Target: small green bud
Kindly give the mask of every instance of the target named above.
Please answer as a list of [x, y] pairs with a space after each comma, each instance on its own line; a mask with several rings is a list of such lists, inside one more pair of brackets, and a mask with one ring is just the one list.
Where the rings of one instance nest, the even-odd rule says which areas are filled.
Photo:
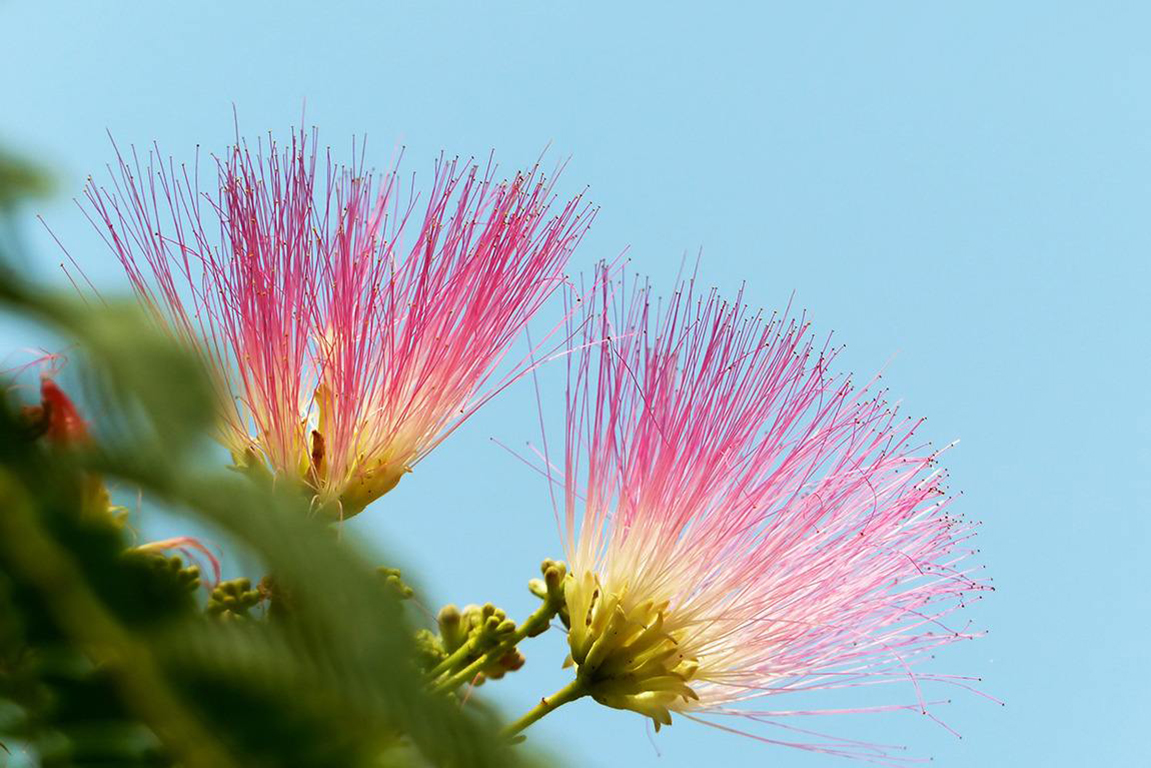
[[192, 566], [191, 567], [180, 569], [178, 575], [181, 582], [189, 591], [195, 591], [200, 585], [200, 578], [201, 574], [198, 566]]
[[440, 638], [428, 629], [420, 629], [415, 635], [417, 659], [420, 668], [426, 671], [432, 669], [447, 656]]
[[438, 614], [437, 621], [443, 647], [449, 654], [459, 648], [465, 641], [468, 633], [464, 623], [464, 618], [456, 606], [450, 604], [443, 607]]
[[442, 627], [446, 625], [453, 627], [459, 627], [461, 620], [461, 615], [458, 608], [452, 604], [448, 604], [441, 609], [438, 616], [438, 622]]
[[379, 575], [398, 598], [402, 600], [411, 598], [414, 594], [414, 590], [402, 581], [402, 574], [400, 570], [395, 568], [380, 566], [376, 570]]
[[546, 558], [541, 565], [542, 580], [537, 579], [529, 582], [529, 587], [533, 593], [542, 599], [548, 599], [554, 601], [556, 605], [562, 605], [564, 601], [564, 584], [568, 576], [567, 565], [561, 561], [556, 561]]
[[553, 567], [549, 567], [544, 573], [544, 580], [549, 593], [557, 590], [563, 578], [563, 574], [559, 568]]
[[483, 627], [483, 632], [490, 634], [495, 633], [500, 621], [497, 617], [489, 616], [485, 621]]
[[465, 634], [470, 634], [483, 624], [482, 607], [474, 604], [468, 604], [462, 611], [462, 627]]

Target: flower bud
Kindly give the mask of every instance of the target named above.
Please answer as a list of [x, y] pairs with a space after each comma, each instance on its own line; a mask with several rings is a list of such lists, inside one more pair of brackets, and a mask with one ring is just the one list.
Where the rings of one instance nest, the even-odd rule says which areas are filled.
[[468, 633], [463, 625], [463, 618], [458, 608], [454, 605], [448, 604], [441, 609], [438, 616], [438, 626], [444, 649], [449, 653], [454, 651], [460, 647], [466, 639]]

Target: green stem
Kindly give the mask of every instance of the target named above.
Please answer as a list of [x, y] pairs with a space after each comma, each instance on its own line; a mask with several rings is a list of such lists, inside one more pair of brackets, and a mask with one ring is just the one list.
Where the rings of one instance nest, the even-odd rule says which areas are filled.
[[[527, 619], [505, 640], [494, 646], [464, 668], [433, 684], [433, 692], [442, 692], [452, 690], [470, 681], [484, 668], [514, 648], [524, 639], [530, 635], [537, 634], [536, 630], [546, 626], [559, 609], [559, 605], [547, 598], [534, 613]], [[438, 666], [437, 669], [458, 656], [463, 649], [472, 643], [469, 641]], [[451, 664], [438, 674], [442, 675], [451, 670]]]
[[576, 700], [588, 694], [588, 691], [581, 680], [577, 677], [566, 686], [550, 696], [541, 699], [539, 703], [520, 718], [507, 726], [501, 731], [501, 735], [505, 737], [515, 736], [546, 715], [563, 705]]
[[434, 680], [454, 668], [458, 663], [462, 661], [474, 651], [475, 644], [473, 639], [469, 638], [455, 651], [443, 660], [426, 674], [429, 680]]
[[486, 653], [461, 670], [434, 684], [432, 690], [436, 693], [450, 691], [470, 681], [486, 666], [508, 650], [504, 643], [492, 650]]

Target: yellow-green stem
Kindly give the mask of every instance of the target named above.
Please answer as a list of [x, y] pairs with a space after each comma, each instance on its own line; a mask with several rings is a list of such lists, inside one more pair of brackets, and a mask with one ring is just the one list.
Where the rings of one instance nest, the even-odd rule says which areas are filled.
[[444, 659], [435, 667], [427, 673], [428, 679], [433, 680], [448, 672], [452, 669], [460, 662], [467, 658], [474, 651], [475, 645], [474, 640], [470, 638], [455, 651]]
[[566, 686], [550, 696], [541, 699], [539, 703], [520, 718], [507, 726], [501, 731], [501, 735], [508, 737], [515, 736], [546, 715], [563, 705], [579, 699], [589, 693], [580, 678], [576, 678]]

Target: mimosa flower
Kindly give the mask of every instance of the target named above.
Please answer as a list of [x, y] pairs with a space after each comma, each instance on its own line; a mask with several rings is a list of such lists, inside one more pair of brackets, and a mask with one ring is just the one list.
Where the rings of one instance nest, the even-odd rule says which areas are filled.
[[[838, 351], [815, 341], [804, 318], [751, 314], [738, 295], [733, 303], [684, 285], [660, 311], [651, 305], [648, 288], [632, 291], [602, 281], [597, 299], [585, 303], [584, 324], [569, 357], [564, 467], [553, 480], [562, 490], [562, 524], [571, 576], [566, 585], [570, 648], [577, 681], [541, 707], [551, 708], [581, 695], [670, 724], [673, 712], [694, 719], [707, 715], [736, 715], [781, 727], [778, 717], [814, 711], [756, 711], [745, 703], [795, 693], [909, 680], [915, 703], [835, 711], [928, 710], [919, 681], [941, 678], [916, 672], [913, 666], [939, 647], [977, 635], [949, 625], [948, 616], [986, 586], [966, 563], [972, 527], [951, 512], [935, 450], [915, 440], [920, 421], [904, 417], [870, 386], [855, 390], [848, 379], [829, 370]], [[880, 746], [824, 737], [818, 742], [776, 741], [808, 749], [881, 761], [895, 759]]]
[[65, 447], [84, 446], [90, 441], [88, 427], [75, 405], [50, 376], [42, 376], [40, 385], [41, 397], [41, 406], [28, 408], [25, 412], [26, 418], [35, 419], [38, 413], [43, 422], [44, 439], [54, 445]]
[[202, 191], [194, 171], [120, 158], [111, 190], [88, 184], [88, 209], [154, 319], [184, 341], [200, 345], [216, 377], [224, 424], [220, 437], [240, 467], [303, 483], [318, 506], [344, 518], [355, 514], [392, 487], [468, 416], [525, 370], [526, 359], [496, 382], [493, 373], [532, 315], [563, 280], [562, 270], [593, 214], [578, 196], [551, 214], [552, 185], [535, 170], [498, 183], [494, 169], [440, 159], [427, 197], [401, 192], [396, 170], [378, 179], [358, 163], [347, 169], [328, 162], [317, 174], [317, 155], [302, 133], [286, 148], [238, 145], [217, 161], [219, 182], [214, 190]]

